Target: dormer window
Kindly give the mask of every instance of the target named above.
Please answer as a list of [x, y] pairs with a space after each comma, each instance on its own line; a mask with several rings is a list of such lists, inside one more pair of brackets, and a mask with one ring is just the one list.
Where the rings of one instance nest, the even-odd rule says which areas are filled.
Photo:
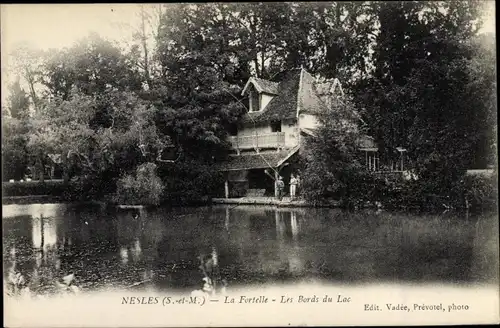
[[250, 78], [242, 91], [242, 95], [247, 95], [249, 99], [249, 112], [256, 112], [264, 110], [273, 98], [275, 96], [278, 94], [278, 84], [274, 82], [256, 78]]
[[260, 110], [261, 108], [260, 101], [260, 97], [258, 93], [253, 86], [252, 86], [249, 91], [249, 108], [250, 112], [256, 112]]

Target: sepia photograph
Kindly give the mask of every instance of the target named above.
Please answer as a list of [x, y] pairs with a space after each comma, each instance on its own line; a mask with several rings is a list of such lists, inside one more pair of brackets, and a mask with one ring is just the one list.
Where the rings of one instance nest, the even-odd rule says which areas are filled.
[[242, 2], [123, 4], [1, 4], [2, 216], [4, 326], [9, 327], [166, 327], [449, 325], [500, 323], [497, 109], [495, 2], [491, 0], [434, 1]]

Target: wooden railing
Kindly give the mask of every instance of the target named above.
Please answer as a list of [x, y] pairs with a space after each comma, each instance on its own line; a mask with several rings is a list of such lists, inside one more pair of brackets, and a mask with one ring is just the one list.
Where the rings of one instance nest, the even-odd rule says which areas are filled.
[[229, 138], [233, 148], [238, 150], [241, 149], [249, 149], [256, 148], [254, 149], [273, 148], [283, 148], [285, 144], [285, 132], [276, 132], [274, 133], [259, 134], [248, 136], [234, 136]]

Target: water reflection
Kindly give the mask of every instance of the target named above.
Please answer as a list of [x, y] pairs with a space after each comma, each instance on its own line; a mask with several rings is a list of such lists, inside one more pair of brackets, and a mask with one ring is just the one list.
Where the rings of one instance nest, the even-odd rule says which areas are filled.
[[131, 211], [112, 211], [97, 207], [60, 205], [4, 206], [4, 277], [9, 268], [20, 270], [32, 281], [51, 280], [74, 272], [82, 288], [97, 288], [109, 286], [124, 288], [131, 286], [145, 288], [197, 288], [203, 276], [198, 258], [215, 253], [220, 278], [236, 284], [304, 279], [323, 279], [342, 282], [383, 280], [396, 281], [491, 281], [498, 275], [498, 258], [496, 254], [496, 237], [491, 231], [498, 231], [498, 222], [493, 215], [467, 220], [457, 217], [424, 216], [418, 217], [404, 214], [372, 212], [349, 213], [328, 209], [298, 209], [257, 206], [223, 206], [145, 211], [138, 213]]
[[32, 222], [32, 238], [33, 248], [36, 249], [46, 251], [51, 248], [55, 247], [57, 240], [57, 229], [56, 225], [54, 221], [54, 217], [47, 217], [41, 215], [33, 217]]

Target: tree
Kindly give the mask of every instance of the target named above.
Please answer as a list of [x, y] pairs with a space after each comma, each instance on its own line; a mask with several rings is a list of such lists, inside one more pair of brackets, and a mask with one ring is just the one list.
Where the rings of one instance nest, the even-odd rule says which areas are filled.
[[7, 116], [2, 115], [2, 135], [3, 133], [2, 142], [2, 175], [4, 180], [14, 179], [17, 180], [24, 179], [24, 176], [27, 172], [27, 167], [29, 163], [27, 144], [27, 137], [26, 124], [22, 121], [16, 118], [6, 115]]
[[[44, 154], [57, 153], [62, 155], [64, 174], [66, 181], [70, 178], [70, 171], [72, 167], [78, 170], [83, 177], [101, 177], [105, 172], [110, 180], [134, 169], [138, 165], [155, 157], [163, 147], [162, 141], [158, 136], [153, 119], [155, 115], [155, 109], [145, 103], [132, 93], [128, 92], [113, 91], [105, 92], [98, 97], [82, 94], [75, 86], [67, 99], [57, 98], [47, 104], [38, 112], [33, 121], [33, 127], [30, 136], [29, 146], [35, 152], [40, 152]], [[96, 113], [102, 103], [110, 105], [106, 109], [109, 114], [111, 122], [107, 127], [97, 126], [93, 124]]]
[[9, 101], [9, 108], [10, 114], [13, 118], [26, 120], [29, 116], [29, 97], [25, 91], [21, 88], [20, 84], [20, 80], [19, 78], [12, 84], [10, 92]]
[[347, 97], [337, 97], [330, 95], [330, 105], [318, 114], [319, 124], [313, 136], [307, 137], [303, 155], [303, 161], [305, 169], [302, 175], [302, 192], [306, 199], [313, 202], [328, 200], [340, 200], [344, 206], [355, 206], [370, 197], [366, 189], [369, 176], [360, 160], [358, 146], [363, 133], [359, 126], [359, 115], [352, 101]]
[[19, 79], [11, 85], [8, 107], [8, 111], [2, 114], [2, 129], [3, 133], [2, 144], [3, 174], [6, 180], [11, 179], [21, 180], [27, 172], [28, 160], [27, 144], [29, 111], [29, 99], [26, 93], [20, 86]]
[[42, 74], [40, 68], [42, 60], [42, 52], [34, 48], [28, 44], [22, 43], [16, 45], [13, 51], [9, 54], [11, 61], [9, 65], [10, 70], [22, 78], [21, 84], [22, 83], [28, 86], [29, 95], [35, 111], [38, 107], [40, 87], [39, 82]]
[[118, 24], [126, 36], [128, 30], [132, 37], [132, 41], [128, 40], [123, 40], [124, 55], [128, 57], [134, 68], [136, 67], [141, 76], [145, 89], [152, 89], [153, 77], [159, 76], [159, 67], [155, 58], [155, 54], [156, 42], [158, 35], [160, 24], [160, 20], [164, 14], [166, 5], [162, 4], [149, 4], [147, 5], [141, 4], [137, 6], [137, 17], [140, 23], [137, 25], [123, 22]]
[[[157, 125], [164, 135], [171, 137], [174, 143], [195, 157], [210, 160], [213, 154], [224, 149], [226, 145], [227, 126], [236, 121], [243, 112], [243, 107], [239, 104], [237, 95], [241, 89], [244, 80], [229, 46], [230, 41], [229, 24], [224, 22], [229, 14], [222, 5], [178, 5], [168, 10], [163, 18], [157, 42], [158, 46], [157, 57], [163, 68], [164, 75], [154, 84], [158, 86], [150, 93], [155, 105], [160, 110]], [[221, 15], [218, 19], [216, 13]]]
[[116, 194], [114, 198], [117, 202], [124, 204], [155, 205], [159, 205], [162, 199], [162, 195], [164, 187], [161, 179], [157, 176], [156, 171], [157, 166], [153, 163], [146, 163], [137, 167], [137, 169], [134, 176], [130, 175], [126, 175], [119, 180]]
[[[487, 117], [492, 117], [491, 93], [494, 88], [492, 76], [484, 70], [494, 70], [490, 59], [485, 61], [478, 56], [479, 50], [473, 44], [480, 26], [479, 17], [482, 3], [473, 1], [433, 2], [410, 2], [397, 1], [372, 3], [372, 7], [380, 27], [376, 37], [373, 58], [374, 71], [357, 83], [354, 94], [364, 120], [369, 126], [369, 134], [374, 136], [382, 154], [381, 160], [387, 161], [397, 157], [396, 147], [405, 147], [412, 166], [419, 179], [412, 188], [414, 194], [425, 202], [429, 195], [443, 199], [458, 199], [463, 187], [462, 181], [467, 170], [472, 164], [486, 138], [484, 133]], [[482, 56], [489, 58], [485, 52]]]
[[142, 88], [140, 75], [129, 58], [127, 58], [115, 44], [102, 38], [96, 34], [91, 34], [81, 39], [71, 48], [58, 51], [54, 50], [46, 52], [43, 68], [44, 74], [42, 82], [47, 88], [52, 97], [68, 98], [73, 87], [75, 87], [85, 95], [96, 96], [112, 89], [138, 91]]
[[473, 55], [467, 65], [467, 70], [469, 78], [469, 82], [467, 86], [467, 95], [474, 98], [473, 109], [474, 119], [473, 129], [471, 132], [476, 138], [472, 146], [472, 150], [470, 168], [484, 168], [488, 165], [495, 165], [497, 162], [497, 124], [497, 108], [496, 102], [497, 96], [496, 87], [497, 87], [495, 74], [496, 68], [496, 63], [495, 58], [496, 54], [495, 41], [494, 35], [488, 34], [480, 35], [471, 41], [471, 46], [473, 50]]
[[[357, 87], [357, 101], [366, 122], [370, 124], [370, 132], [375, 138], [386, 158], [394, 156], [393, 150], [400, 146], [409, 149], [409, 154], [415, 162], [424, 162], [426, 158], [435, 151], [450, 159], [450, 163], [462, 164], [451, 159], [461, 159], [471, 150], [471, 143], [457, 135], [468, 129], [465, 123], [471, 116], [472, 101], [465, 89], [468, 82], [467, 67], [472, 54], [471, 49], [467, 45], [478, 29], [477, 18], [480, 6], [475, 2], [385, 2], [372, 4], [380, 25], [374, 50], [374, 71], [372, 76], [360, 81]], [[450, 145], [458, 145], [457, 149], [450, 149]]]

